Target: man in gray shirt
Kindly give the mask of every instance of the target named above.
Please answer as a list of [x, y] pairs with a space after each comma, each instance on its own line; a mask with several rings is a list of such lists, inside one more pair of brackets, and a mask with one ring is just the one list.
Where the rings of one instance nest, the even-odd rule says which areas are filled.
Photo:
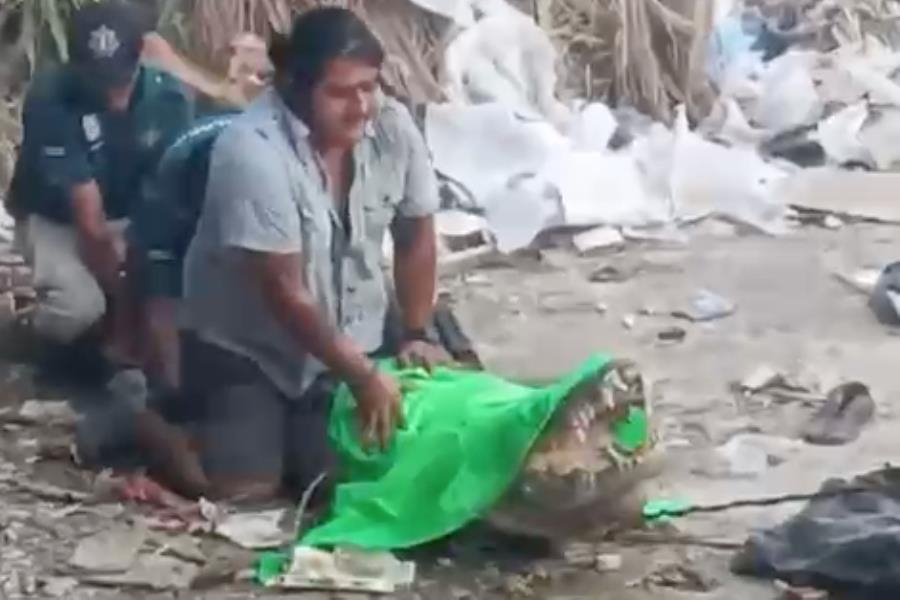
[[401, 419], [401, 393], [395, 380], [377, 369], [371, 357], [383, 348], [388, 292], [382, 268], [382, 244], [389, 228], [395, 244], [393, 282], [405, 332], [400, 347], [391, 350], [404, 362], [429, 366], [447, 357], [424, 333], [432, 314], [436, 281], [436, 247], [433, 217], [439, 203], [436, 180], [423, 140], [406, 108], [382, 94], [378, 81], [384, 53], [377, 39], [352, 12], [332, 7], [308, 12], [296, 21], [288, 39], [273, 44], [271, 52], [277, 81], [221, 134], [213, 150], [204, 208], [184, 266], [185, 334], [182, 373], [185, 396], [195, 407], [206, 482], [196, 493], [233, 497], [265, 498], [276, 492], [285, 479], [300, 489], [333, 467], [326, 431], [328, 407], [334, 382], [348, 383], [357, 401], [362, 436], [384, 448]]

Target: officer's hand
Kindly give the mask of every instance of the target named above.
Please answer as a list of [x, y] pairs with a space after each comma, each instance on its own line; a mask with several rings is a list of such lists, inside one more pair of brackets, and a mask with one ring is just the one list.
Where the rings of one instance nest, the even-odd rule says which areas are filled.
[[422, 367], [430, 372], [434, 367], [449, 364], [452, 360], [448, 353], [439, 345], [431, 342], [420, 340], [414, 340], [406, 342], [402, 345], [398, 354], [398, 362], [401, 367]]
[[357, 402], [357, 415], [364, 446], [370, 446], [376, 441], [382, 450], [386, 450], [396, 428], [402, 425], [402, 399], [400, 387], [393, 377], [379, 371], [374, 371], [365, 378], [350, 388]]

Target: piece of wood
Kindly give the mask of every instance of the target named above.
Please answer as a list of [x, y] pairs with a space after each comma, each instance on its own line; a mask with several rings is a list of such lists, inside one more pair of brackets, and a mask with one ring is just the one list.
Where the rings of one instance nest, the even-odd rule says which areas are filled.
[[877, 173], [848, 171], [826, 168], [805, 170], [785, 179], [776, 193], [785, 204], [802, 209], [844, 215], [854, 218], [889, 223], [900, 223], [900, 197], [897, 192], [900, 187], [900, 173]]

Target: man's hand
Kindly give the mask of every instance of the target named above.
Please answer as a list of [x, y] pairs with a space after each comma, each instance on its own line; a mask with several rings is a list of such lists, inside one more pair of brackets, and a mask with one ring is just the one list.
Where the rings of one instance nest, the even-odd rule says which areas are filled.
[[411, 340], [402, 344], [397, 357], [399, 365], [404, 368], [409, 367], [422, 367], [431, 372], [434, 367], [449, 364], [452, 360], [448, 353], [439, 345], [425, 340]]
[[402, 425], [403, 416], [402, 411], [402, 398], [400, 388], [397, 382], [390, 376], [377, 370], [373, 370], [356, 384], [351, 385], [351, 390], [357, 402], [357, 412], [363, 444], [369, 447], [376, 440], [382, 450], [386, 450], [396, 428]]

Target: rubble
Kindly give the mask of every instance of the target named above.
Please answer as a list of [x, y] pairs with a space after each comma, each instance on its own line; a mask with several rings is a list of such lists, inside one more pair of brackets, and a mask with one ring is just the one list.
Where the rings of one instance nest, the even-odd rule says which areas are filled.
[[71, 566], [84, 571], [106, 573], [127, 571], [134, 563], [141, 548], [144, 544], [147, 536], [147, 528], [141, 524], [123, 524], [100, 532], [92, 536], [81, 540], [69, 562]]
[[279, 547], [288, 541], [293, 534], [282, 526], [286, 514], [284, 509], [276, 509], [256, 513], [238, 512], [226, 515], [214, 526], [214, 533], [224, 537], [245, 549], [265, 549]]

